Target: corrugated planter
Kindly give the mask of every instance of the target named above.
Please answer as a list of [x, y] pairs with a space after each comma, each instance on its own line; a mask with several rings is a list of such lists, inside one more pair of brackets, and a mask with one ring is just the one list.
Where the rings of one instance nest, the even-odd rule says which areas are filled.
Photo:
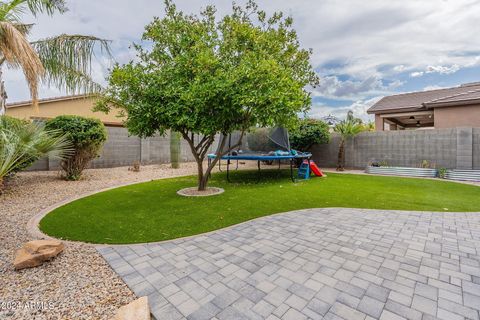
[[418, 177], [424, 177], [433, 178], [437, 177], [438, 173], [437, 169], [425, 168], [403, 167], [380, 167], [368, 166], [366, 169], [366, 173], [372, 174], [387, 175], [407, 176]]
[[445, 179], [453, 180], [470, 181], [480, 181], [480, 170], [447, 170], [446, 174], [445, 175]]

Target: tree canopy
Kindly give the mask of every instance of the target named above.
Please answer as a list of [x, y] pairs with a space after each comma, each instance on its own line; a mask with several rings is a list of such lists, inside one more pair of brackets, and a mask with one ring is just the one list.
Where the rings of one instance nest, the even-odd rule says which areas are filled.
[[189, 144], [199, 165], [199, 179], [206, 183], [211, 167], [207, 168], [206, 179], [201, 166], [218, 133], [227, 134], [237, 130], [243, 133], [253, 126], [291, 125], [296, 121], [298, 113], [307, 111], [311, 103], [310, 93], [305, 88], [317, 84], [318, 79], [310, 64], [311, 51], [301, 48], [296, 32], [292, 27], [293, 20], [279, 12], [269, 16], [260, 10], [255, 2], [251, 1], [244, 7], [233, 5], [232, 13], [217, 20], [215, 7], [209, 6], [198, 15], [188, 15], [178, 10], [172, 2], [167, 0], [165, 4], [165, 16], [147, 25], [142, 40], [149, 43], [144, 47], [135, 44], [138, 55], [138, 61], [115, 66], [109, 78], [109, 85], [104, 97], [97, 105], [97, 109], [106, 111], [115, 106], [123, 109], [127, 116], [126, 125], [132, 134], [147, 137], [158, 133], [163, 134], [169, 129], [179, 132]]

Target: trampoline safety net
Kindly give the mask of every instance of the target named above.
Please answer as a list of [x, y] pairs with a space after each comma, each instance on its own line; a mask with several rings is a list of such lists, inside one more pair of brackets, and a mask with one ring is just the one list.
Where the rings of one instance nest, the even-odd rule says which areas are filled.
[[[285, 151], [289, 151], [291, 150], [289, 141], [288, 130], [282, 127], [276, 127], [274, 128], [256, 128], [245, 134], [239, 146], [230, 151], [230, 153], [257, 154], [263, 154], [279, 150]], [[240, 132], [236, 131], [227, 135], [221, 135], [216, 153], [220, 152], [223, 153], [227, 152], [234, 145], [238, 144], [241, 134]], [[223, 148], [219, 150], [223, 138], [225, 141]]]

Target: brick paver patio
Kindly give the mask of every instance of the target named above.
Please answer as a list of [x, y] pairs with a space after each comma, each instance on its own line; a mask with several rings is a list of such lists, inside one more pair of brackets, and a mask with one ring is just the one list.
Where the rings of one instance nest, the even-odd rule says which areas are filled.
[[185, 239], [142, 245], [108, 246], [97, 249], [138, 296], [148, 295], [153, 314], [158, 320], [175, 319], [336, 319], [479, 319], [480, 303], [480, 213], [447, 213], [410, 212], [330, 208], [299, 211], [266, 217], [238, 225], [231, 228]]

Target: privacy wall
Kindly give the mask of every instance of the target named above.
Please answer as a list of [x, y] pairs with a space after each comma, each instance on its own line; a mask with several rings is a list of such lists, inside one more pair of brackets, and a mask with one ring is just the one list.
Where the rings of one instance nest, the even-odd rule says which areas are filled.
[[[437, 168], [466, 169], [480, 169], [480, 128], [455, 128], [451, 129], [419, 130], [372, 132], [364, 132], [348, 140], [346, 146], [346, 166], [352, 168], [363, 168], [374, 161], [385, 162], [390, 166], [399, 166], [420, 167], [424, 159], [428, 161]], [[334, 133], [329, 144], [313, 146], [312, 151], [314, 160], [322, 167], [335, 167], [337, 162], [338, 149], [340, 138]]]
[[[424, 159], [437, 168], [462, 169], [480, 169], [480, 128], [455, 128], [447, 129], [400, 131], [366, 132], [348, 140], [346, 146], [346, 166], [352, 168], [363, 168], [373, 161], [384, 162], [391, 166], [399, 166], [420, 167]], [[91, 168], [102, 168], [132, 165], [134, 161], [139, 161], [143, 164], [170, 163], [170, 139], [168, 135], [143, 139], [133, 136], [129, 136], [127, 130], [121, 127], [108, 127], [108, 139], [99, 158], [92, 161]], [[313, 158], [321, 167], [335, 167], [337, 162], [339, 139], [338, 135], [334, 134], [329, 144], [321, 145], [316, 145], [312, 148]], [[58, 170], [58, 162], [47, 159], [41, 159], [30, 169], [35, 170]], [[182, 140], [181, 153], [181, 160], [185, 162], [194, 160], [187, 142]], [[215, 149], [213, 145], [211, 152]]]
[[[143, 164], [157, 164], [170, 162], [170, 138], [168, 134], [165, 136], [158, 136], [144, 139], [134, 136], [129, 136], [127, 129], [120, 127], [107, 127], [108, 134], [108, 138], [99, 157], [92, 161], [90, 168], [103, 168], [123, 166], [131, 166], [135, 161], [139, 161]], [[58, 161], [50, 159], [40, 159], [29, 170], [59, 170]], [[191, 152], [188, 143], [182, 139], [181, 146], [181, 161], [186, 162], [195, 160]]]

